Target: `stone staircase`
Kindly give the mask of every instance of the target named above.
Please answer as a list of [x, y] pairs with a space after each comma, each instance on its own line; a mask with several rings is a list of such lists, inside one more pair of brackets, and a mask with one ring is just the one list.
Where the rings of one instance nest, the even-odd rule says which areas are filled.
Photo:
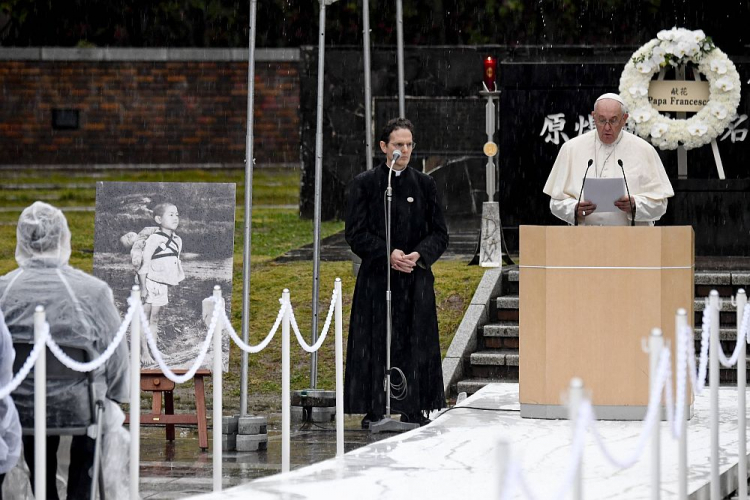
[[[476, 350], [463, 359], [463, 378], [457, 382], [455, 389], [456, 394], [463, 392], [472, 394], [488, 383], [499, 382], [517, 382], [519, 375], [519, 337], [522, 333], [519, 328], [519, 271], [517, 266], [509, 266], [502, 269], [501, 295], [491, 299], [487, 323], [477, 329]], [[750, 290], [750, 271], [723, 271], [695, 270], [695, 296], [694, 307], [695, 345], [696, 353], [700, 353], [700, 345], [702, 316], [705, 304], [704, 298], [714, 289], [718, 291], [723, 302], [720, 314], [720, 340], [725, 353], [730, 356], [736, 342], [736, 308], [731, 304], [730, 297], [736, 294], [739, 288]], [[736, 381], [736, 369], [721, 368], [720, 381], [729, 384]]]

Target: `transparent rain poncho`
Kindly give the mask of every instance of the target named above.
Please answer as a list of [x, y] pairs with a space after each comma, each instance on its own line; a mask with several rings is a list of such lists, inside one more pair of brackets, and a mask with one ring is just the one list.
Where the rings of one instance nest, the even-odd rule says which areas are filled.
[[[21, 428], [17, 411], [10, 394], [0, 401], [0, 475], [9, 472], [16, 464], [21, 454]], [[6, 387], [10, 382], [13, 375], [12, 371], [13, 367], [14, 355], [10, 333], [6, 326], [2, 312], [0, 310], [0, 387]]]
[[[34, 343], [33, 316], [37, 305], [43, 304], [52, 339], [60, 345], [81, 348], [87, 352], [90, 359], [98, 358], [112, 341], [121, 323], [109, 286], [105, 282], [67, 265], [71, 252], [70, 241], [71, 237], [65, 217], [61, 211], [44, 202], [36, 202], [23, 211], [18, 221], [16, 258], [19, 268], [0, 278], [0, 306], [14, 341]], [[87, 391], [83, 382], [56, 381], [47, 383], [48, 426], [71, 427], [89, 421], [90, 412]], [[128, 377], [129, 368], [127, 343], [123, 341], [108, 362], [94, 371], [94, 391], [97, 399], [107, 399], [120, 403], [128, 401], [129, 386]], [[13, 394], [23, 427], [33, 427], [33, 383], [28, 377]], [[106, 421], [115, 422], [112, 414]], [[104, 431], [113, 430], [105, 425]]]

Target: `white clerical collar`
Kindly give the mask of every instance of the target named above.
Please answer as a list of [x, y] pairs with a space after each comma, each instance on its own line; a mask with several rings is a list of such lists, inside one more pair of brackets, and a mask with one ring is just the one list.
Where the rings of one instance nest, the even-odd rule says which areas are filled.
[[396, 177], [398, 177], [406, 170], [405, 168], [401, 170], [397, 170], [395, 169], [393, 170]]

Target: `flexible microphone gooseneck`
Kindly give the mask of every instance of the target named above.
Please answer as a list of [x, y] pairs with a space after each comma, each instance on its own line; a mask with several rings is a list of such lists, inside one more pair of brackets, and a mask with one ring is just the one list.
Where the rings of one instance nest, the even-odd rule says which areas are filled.
[[593, 159], [589, 159], [587, 167], [583, 177], [582, 185], [577, 202], [575, 207], [574, 216], [574, 226], [578, 226], [578, 209], [580, 204], [581, 198], [585, 184], [586, 177], [589, 170], [593, 163]]
[[635, 204], [630, 195], [628, 185], [625, 174], [624, 169], [623, 163], [621, 159], [618, 159], [618, 164], [621, 168], [628, 198], [631, 208], [631, 226], [635, 226], [635, 215], [636, 209]]

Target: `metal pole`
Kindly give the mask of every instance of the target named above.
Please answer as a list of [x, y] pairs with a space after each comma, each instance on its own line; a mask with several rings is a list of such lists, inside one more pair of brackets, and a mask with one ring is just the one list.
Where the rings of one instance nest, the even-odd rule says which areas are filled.
[[139, 285], [134, 285], [131, 290], [131, 299], [136, 305], [136, 309], [131, 321], [130, 364], [130, 405], [129, 409], [130, 435], [130, 483], [130, 500], [136, 500], [140, 499], [139, 490], [140, 439], [140, 415], [141, 411], [140, 392], [140, 375], [141, 367], [140, 363], [141, 331], [141, 317], [139, 311], [141, 300], [141, 294]]
[[[651, 455], [652, 459], [651, 470], [651, 500], [658, 500], [660, 497], [660, 427], [662, 414], [660, 397], [659, 401], [657, 421], [652, 432], [652, 451]], [[657, 381], [659, 361], [664, 345], [662, 330], [658, 328], [653, 328], [651, 332], [649, 340], [649, 381], [650, 393], [661, 390], [661, 387], [657, 387]]]
[[[221, 491], [222, 487], [222, 443], [221, 432], [223, 419], [222, 416], [222, 376], [223, 372], [222, 359], [222, 336], [224, 328], [224, 324], [223, 319], [219, 319], [216, 324], [212, 340], [213, 348], [213, 420], [212, 424], [213, 454], [213, 491]], [[224, 307], [220, 288], [217, 284], [213, 291], [213, 298], [218, 299], [215, 305], [216, 308]]]
[[[319, 49], [318, 72], [316, 131], [316, 144], [314, 198], [314, 226], [313, 259], [312, 308], [312, 322], [311, 327], [313, 344], [317, 341], [318, 330], [320, 265], [320, 234], [321, 212], [322, 179], [323, 143], [323, 115], [324, 93], [324, 82], [325, 30], [325, 9], [327, 0], [320, 0], [319, 29]], [[313, 389], [317, 387], [317, 351], [311, 354], [310, 385]]]
[[402, 0], [396, 0], [397, 10], [396, 8], [397, 42], [397, 53], [398, 75], [398, 88], [399, 110], [399, 117], [406, 118], [405, 103], [404, 74], [404, 53], [403, 30], [403, 17]]
[[[243, 283], [242, 318], [242, 337], [245, 344], [249, 342], [250, 289], [251, 263], [252, 192], [254, 159], [254, 88], [255, 66], [255, 47], [257, 0], [250, 0], [249, 50], [248, 67], [248, 84], [246, 138], [244, 211]], [[241, 377], [240, 416], [246, 416], [248, 404], [248, 353], [242, 350], [241, 357]]]
[[334, 323], [335, 331], [335, 372], [336, 382], [335, 386], [336, 392], [336, 440], [337, 446], [336, 457], [344, 456], [344, 427], [343, 380], [343, 339], [342, 316], [342, 284], [340, 278], [336, 278], [335, 283], [336, 298]]
[[[573, 434], [573, 439], [575, 439], [575, 434], [580, 407], [584, 397], [584, 387], [583, 382], [579, 377], [575, 377], [570, 380], [568, 403], [568, 417], [570, 421]], [[572, 499], [579, 500], [583, 498], [583, 490], [582, 457], [581, 462], [578, 466], [572, 485]]]
[[[391, 253], [391, 225], [392, 203], [392, 187], [389, 185], [386, 190], [386, 204], [387, 208], [386, 219], [386, 255], [387, 263], [386, 270], [387, 278], [386, 301], [386, 366], [386, 419], [390, 419], [391, 413], [391, 348], [392, 334], [391, 269], [390, 259]], [[391, 169], [396, 162], [392, 161]]]
[[[34, 339], [35, 345], [42, 344], [34, 369], [34, 447], [35, 457], [34, 464], [35, 476], [34, 487], [35, 498], [46, 498], [46, 438], [46, 352], [47, 348], [44, 344], [44, 338], [46, 317], [43, 305], [37, 305], [34, 314]], [[55, 488], [56, 484], [51, 484], [50, 488]]]
[[739, 339], [742, 334], [741, 325], [744, 315], [744, 311], [747, 304], [747, 297], [744, 289], [739, 289], [736, 296], [736, 311], [737, 333], [737, 340], [740, 344], [740, 350], [737, 364], [738, 418], [738, 491], [738, 500], [747, 500], [747, 479], [748, 475], [747, 468], [746, 420], [746, 350], [747, 338]]
[[710, 434], [711, 452], [710, 475], [710, 500], [721, 500], [720, 488], [719, 463], [719, 360], [718, 352], [719, 346], [719, 293], [715, 290], [711, 290], [710, 295], [711, 320], [710, 326], [709, 372], [710, 394]]
[[291, 411], [290, 390], [290, 323], [291, 319], [290, 310], [291, 306], [290, 299], [290, 293], [288, 289], [284, 289], [282, 295], [282, 301], [287, 307], [284, 313], [282, 323], [282, 472], [288, 472], [290, 469], [290, 415]]
[[365, 118], [365, 134], [366, 156], [366, 164], [367, 170], [371, 170], [373, 166], [372, 122], [372, 113], [371, 106], [372, 102], [371, 77], [370, 33], [369, 6], [369, 0], [363, 0], [363, 48], [364, 70], [364, 96]]
[[[688, 388], [689, 381], [686, 377], [686, 381], [684, 389], [685, 393], [685, 412], [682, 422], [677, 423], [683, 427], [678, 442], [678, 499], [683, 500], [687, 500], [688, 496], [688, 479], [687, 428], [689, 415], [690, 399], [691, 392]], [[692, 342], [693, 338], [685, 338], [687, 334], [685, 329], [688, 325], [687, 314], [686, 310], [681, 308], [677, 312], [675, 322], [676, 329], [677, 349], [676, 366], [677, 370], [683, 371], [683, 375], [687, 376], [687, 361], [686, 357], [687, 353], [686, 342]]]

